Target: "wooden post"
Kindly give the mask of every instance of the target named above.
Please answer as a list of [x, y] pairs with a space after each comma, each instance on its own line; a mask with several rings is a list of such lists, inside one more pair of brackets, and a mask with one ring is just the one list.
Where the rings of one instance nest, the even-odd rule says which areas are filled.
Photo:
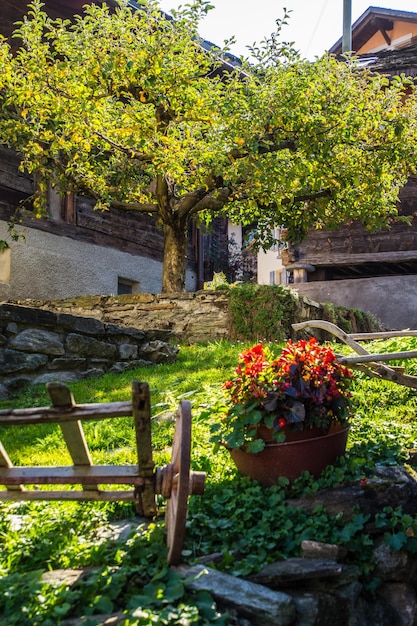
[[151, 425], [150, 393], [148, 384], [135, 381], [132, 384], [132, 409], [135, 427], [137, 452], [138, 454], [138, 475], [144, 479], [144, 483], [138, 491], [139, 498], [138, 503], [138, 510], [140, 514], [150, 518], [156, 516], [155, 485], [154, 462], [152, 456]]
[[[0, 441], [0, 467], [10, 468], [14, 467], [2, 443]], [[14, 491], [24, 491], [24, 488], [20, 485], [6, 485], [7, 490]]]
[[[92, 461], [82, 426], [81, 421], [59, 422], [60, 427], [65, 441], [71, 456], [74, 466], [92, 466]], [[47, 383], [47, 388], [53, 407], [62, 409], [63, 411], [70, 410], [76, 405], [72, 394], [69, 388], [63, 383]], [[97, 491], [99, 487], [95, 484], [83, 484], [83, 489], [90, 491]]]

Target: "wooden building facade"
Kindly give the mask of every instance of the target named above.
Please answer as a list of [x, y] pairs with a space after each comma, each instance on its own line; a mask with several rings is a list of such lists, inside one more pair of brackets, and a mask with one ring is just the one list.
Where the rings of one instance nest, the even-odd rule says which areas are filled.
[[[144, 292], [159, 293], [162, 288], [163, 235], [152, 216], [121, 210], [95, 211], [93, 202], [87, 197], [71, 195], [63, 198], [50, 191], [48, 199], [49, 217], [32, 219], [30, 207], [27, 202], [33, 191], [33, 182], [30, 177], [19, 171], [19, 160], [16, 154], [5, 146], [0, 146], [0, 239], [8, 239], [8, 222], [25, 200], [26, 210], [20, 213], [17, 230], [24, 238], [10, 244], [10, 249], [0, 255], [0, 299], [47, 298], [60, 298], [86, 294], [112, 294]], [[186, 286], [187, 290], [193, 291], [211, 277], [204, 259], [204, 238], [194, 224], [190, 228]], [[27, 0], [3, 0], [0, 15], [0, 32], [9, 38], [15, 25], [27, 12]], [[45, 9], [51, 17], [71, 18], [82, 13], [86, 0], [44, 0]]]
[[[312, 230], [305, 241], [282, 252], [282, 261], [287, 282], [300, 293], [319, 301], [330, 301], [336, 304], [364, 309], [376, 314], [389, 328], [417, 328], [417, 177], [411, 177], [400, 193], [398, 208], [399, 214], [412, 217], [410, 225], [400, 222], [392, 224], [391, 228], [371, 233], [358, 223], [350, 225], [335, 231]], [[417, 13], [412, 13], [371, 7], [354, 23], [352, 31], [352, 44], [360, 59], [373, 71], [392, 76], [402, 74], [415, 78], [417, 74]], [[335, 54], [341, 53], [341, 39], [329, 51]]]

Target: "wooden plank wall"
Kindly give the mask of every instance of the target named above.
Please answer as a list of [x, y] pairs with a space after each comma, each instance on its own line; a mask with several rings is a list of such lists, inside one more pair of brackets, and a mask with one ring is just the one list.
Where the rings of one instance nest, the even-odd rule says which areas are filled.
[[325, 263], [331, 265], [332, 261], [343, 257], [346, 264], [350, 262], [349, 257], [352, 256], [352, 263], [357, 262], [360, 256], [362, 262], [371, 261], [372, 255], [378, 254], [384, 262], [396, 262], [401, 258], [417, 258], [417, 179], [412, 178], [401, 191], [400, 196], [399, 213], [402, 215], [413, 216], [412, 224], [398, 223], [393, 224], [390, 229], [385, 229], [374, 232], [367, 231], [361, 224], [357, 223], [334, 231], [318, 230], [312, 230], [309, 234], [308, 238], [298, 245], [290, 247], [287, 253], [283, 255], [283, 259], [286, 264], [297, 262], [314, 265]]

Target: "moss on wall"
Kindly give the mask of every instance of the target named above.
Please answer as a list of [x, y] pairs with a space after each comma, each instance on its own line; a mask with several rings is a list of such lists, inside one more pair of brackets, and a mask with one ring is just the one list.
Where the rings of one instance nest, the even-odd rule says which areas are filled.
[[314, 303], [307, 298], [299, 297], [295, 291], [287, 287], [279, 285], [270, 286], [253, 284], [247, 284], [229, 289], [229, 335], [231, 339], [277, 341], [282, 341], [295, 336], [291, 324], [312, 319], [322, 319], [332, 322], [348, 333], [359, 332], [375, 332], [382, 329], [382, 325], [372, 314], [362, 311], [334, 305], [330, 303]]

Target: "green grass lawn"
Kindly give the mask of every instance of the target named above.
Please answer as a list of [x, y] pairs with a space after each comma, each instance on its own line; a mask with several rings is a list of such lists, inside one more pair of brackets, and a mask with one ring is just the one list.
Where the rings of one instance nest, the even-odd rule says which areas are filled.
[[[347, 548], [350, 561], [361, 565], [365, 584], [372, 586], [371, 538], [364, 532], [365, 520], [358, 517], [350, 525], [319, 510], [311, 517], [286, 505], [287, 498], [315, 492], [320, 488], [358, 481], [371, 475], [376, 465], [404, 464], [409, 449], [417, 447], [416, 413], [417, 393], [413, 390], [357, 374], [354, 387], [355, 409], [346, 456], [324, 472], [318, 481], [305, 474], [293, 484], [264, 488], [237, 473], [225, 449], [215, 450], [210, 440], [210, 406], [220, 393], [221, 383], [231, 376], [243, 344], [219, 342], [205, 345], [181, 346], [177, 362], [79, 382], [70, 386], [77, 403], [129, 401], [132, 380], [146, 381], [150, 384], [152, 405], [152, 440], [156, 465], [163, 466], [170, 460], [174, 422], [172, 416], [180, 399], [186, 398], [192, 403], [193, 425], [192, 469], [207, 472], [206, 494], [190, 498], [183, 562], [190, 562], [219, 551], [224, 557], [217, 567], [236, 575], [249, 574], [267, 562], [288, 556], [297, 556], [304, 538], [341, 544]], [[93, 615], [128, 609], [125, 626], [153, 624], [228, 624], [228, 616], [221, 614], [207, 594], [188, 594], [178, 576], [167, 568], [164, 528], [164, 502], [160, 498], [158, 519], [123, 543], [108, 541], [100, 531], [111, 520], [136, 517], [133, 504], [77, 503], [0, 503], [0, 624], [56, 626], [64, 619], [81, 615], [88, 616], [83, 623], [88, 626], [101, 623]], [[0, 437], [15, 464], [68, 464], [70, 460], [58, 428], [52, 425], [3, 428]], [[129, 418], [85, 423], [85, 433], [95, 463], [135, 463], [134, 429]], [[92, 574], [73, 588], [44, 582], [40, 575], [49, 569], [92, 567]], [[10, 403], [14, 408], [50, 405], [45, 389], [33, 387]], [[374, 352], [414, 349], [414, 339], [374, 343]], [[405, 526], [417, 529], [417, 521], [406, 519], [399, 510], [388, 515], [394, 536]], [[417, 374], [417, 364], [407, 362], [408, 373]], [[415, 550], [411, 539], [400, 547]], [[21, 529], [16, 527], [16, 521], [23, 522]]]

